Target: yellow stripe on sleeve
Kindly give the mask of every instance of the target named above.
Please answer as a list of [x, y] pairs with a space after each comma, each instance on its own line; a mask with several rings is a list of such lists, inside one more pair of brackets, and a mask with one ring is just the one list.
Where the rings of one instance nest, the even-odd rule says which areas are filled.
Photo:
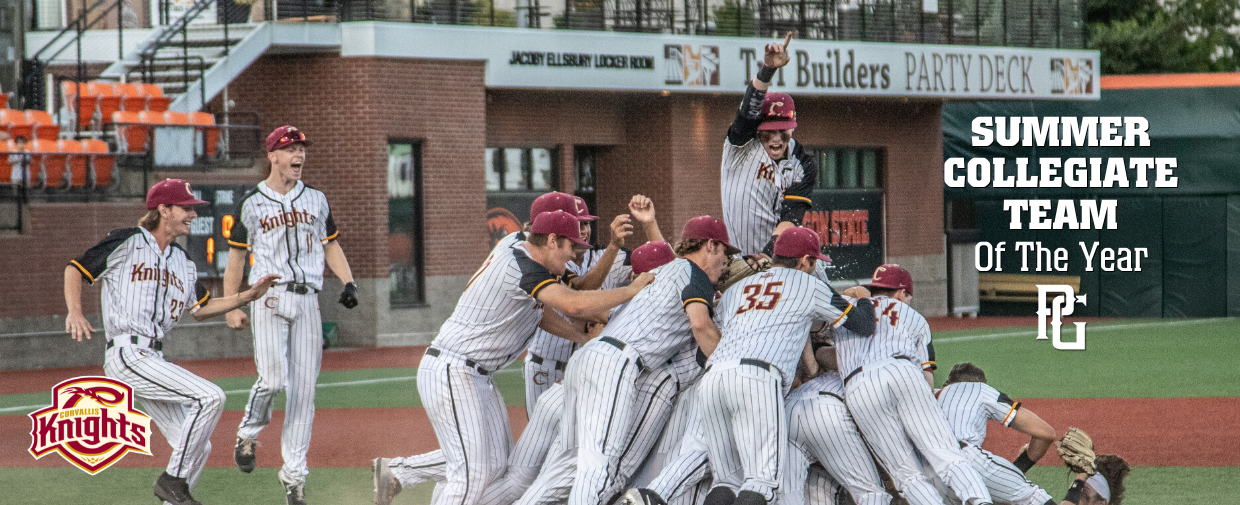
[[850, 304], [836, 320], [832, 322], [832, 327], [837, 326], [847, 315], [854, 306]]
[[1003, 423], [1006, 426], [1010, 424], [1014, 418], [1016, 412], [1020, 405], [1020, 402], [1015, 402], [1012, 406], [1007, 414], [1004, 418]]
[[247, 249], [251, 247], [251, 245], [249, 244], [229, 240], [228, 243], [230, 246], [238, 248], [242, 248]]
[[193, 306], [189, 309], [192, 311], [200, 307], [211, 298], [210, 292], [209, 292]]
[[805, 197], [794, 195], [785, 195], [784, 197], [786, 200], [791, 199], [789, 200], [801, 201], [807, 203], [812, 203], [811, 199]]
[[536, 286], [531, 292], [531, 297], [536, 297], [538, 292], [547, 285], [557, 282], [558, 279], [548, 279], [543, 281]]
[[323, 239], [320, 240], [325, 243], [334, 240], [338, 237], [339, 233], [339, 231], [337, 231], [337, 232]]
[[71, 264], [77, 267], [80, 271], [89, 281], [92, 285], [95, 281], [95, 278], [87, 271], [88, 270], [75, 260], [71, 260]]

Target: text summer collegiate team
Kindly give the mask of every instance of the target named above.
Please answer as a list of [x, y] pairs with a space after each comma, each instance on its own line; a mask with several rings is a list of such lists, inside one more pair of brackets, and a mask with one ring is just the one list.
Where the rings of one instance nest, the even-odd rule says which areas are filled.
[[[980, 368], [958, 365], [941, 391], [933, 390], [934, 351], [927, 321], [908, 304], [913, 295], [913, 277], [897, 264], [881, 265], [868, 284], [837, 293], [827, 282], [827, 263], [818, 233], [800, 226], [818, 172], [813, 159], [791, 136], [797, 121], [792, 97], [767, 90], [774, 72], [789, 62], [785, 42], [767, 45], [761, 68], [749, 85], [724, 142], [721, 170], [723, 220], [704, 215], [688, 220], [674, 246], [662, 240], [652, 200], [638, 194], [612, 223], [608, 247], [590, 246], [590, 214], [582, 198], [550, 192], [532, 202], [528, 227], [501, 239], [475, 274], [417, 368], [417, 390], [441, 448], [431, 453], [373, 460], [374, 501], [382, 505], [421, 481], [434, 480], [433, 504], [709, 505], [824, 504], [849, 500], [862, 505], [967, 503], [1054, 504], [1050, 496], [1023, 476], [1055, 440], [1055, 430], [1019, 403], [988, 386]], [[162, 358], [163, 338], [187, 309], [198, 319], [227, 313], [229, 327], [253, 327], [258, 380], [250, 392], [233, 457], [246, 474], [256, 467], [258, 433], [270, 420], [276, 392], [287, 391], [279, 477], [289, 504], [304, 504], [315, 387], [322, 355], [318, 298], [325, 266], [346, 284], [339, 303], [351, 309], [359, 302], [326, 197], [300, 181], [308, 140], [298, 129], [285, 125], [266, 139], [271, 173], [241, 200], [240, 225], [232, 234], [223, 297], [215, 299], [198, 283], [194, 264], [172, 240], [187, 233], [199, 201], [184, 180], [160, 181], [147, 194], [148, 213], [136, 227], [114, 231], [65, 268], [66, 330], [79, 340], [94, 331], [81, 313], [81, 282], [102, 283], [106, 373], [129, 383], [173, 449], [169, 465], [153, 486], [156, 497], [173, 505], [197, 504], [191, 494], [211, 449], [208, 439], [224, 408], [221, 388]], [[1120, 503], [1126, 466], [1100, 455], [1096, 472], [1091, 445], [1065, 503]], [[516, 444], [494, 374], [524, 355], [528, 425]], [[1031, 436], [1028, 447], [1010, 462], [980, 448], [988, 418]], [[647, 243], [631, 251], [622, 248], [634, 221], [641, 223]], [[254, 257], [246, 291], [240, 291], [244, 261]]]

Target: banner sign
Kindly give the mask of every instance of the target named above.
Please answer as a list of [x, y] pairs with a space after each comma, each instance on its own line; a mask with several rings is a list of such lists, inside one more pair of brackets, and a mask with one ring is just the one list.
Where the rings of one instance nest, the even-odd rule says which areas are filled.
[[[342, 24], [342, 56], [485, 60], [487, 87], [710, 92], [742, 92], [763, 57], [764, 47], [771, 39], [425, 25], [402, 23], [370, 22]], [[772, 88], [797, 94], [921, 98], [1099, 100], [1099, 51], [1081, 50], [808, 40], [793, 40], [789, 48], [791, 62], [775, 76]]]

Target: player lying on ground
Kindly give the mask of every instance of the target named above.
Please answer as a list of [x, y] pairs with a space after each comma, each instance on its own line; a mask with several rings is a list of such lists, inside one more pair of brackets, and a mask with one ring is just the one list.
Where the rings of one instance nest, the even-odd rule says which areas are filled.
[[[638, 276], [628, 287], [601, 291], [576, 291], [558, 282], [576, 249], [590, 246], [579, 238], [579, 220], [575, 215], [556, 210], [536, 216], [526, 240], [495, 249], [467, 285], [452, 316], [444, 324], [418, 367], [417, 387], [447, 464], [447, 479], [437, 485], [433, 504], [478, 504], [487, 485], [503, 473], [513, 443], [506, 407], [493, 381], [492, 373], [512, 362], [525, 351], [535, 328], [541, 325], [550, 332], [584, 344], [590, 337], [582, 330], [555, 316], [544, 317], [543, 307], [549, 307], [571, 317], [587, 317], [628, 301], [656, 278], [648, 272]], [[389, 467], [401, 477], [404, 458], [393, 459]]]
[[279, 278], [276, 274], [257, 278], [248, 291], [215, 299], [198, 279], [195, 264], [173, 239], [189, 234], [189, 226], [197, 215], [194, 206], [208, 203], [196, 198], [186, 181], [169, 179], [153, 185], [146, 198], [148, 213], [140, 219], [138, 227], [113, 230], [105, 239], [74, 260], [64, 269], [64, 291], [67, 307], [66, 330], [75, 340], [89, 339], [95, 330], [83, 315], [81, 301], [82, 281], [102, 283], [101, 296], [107, 345], [104, 368], [106, 375], [128, 383], [173, 450], [167, 467], [154, 484], [154, 496], [174, 505], [198, 504], [190, 494], [202, 472], [211, 449], [209, 438], [223, 411], [225, 398], [222, 388], [162, 358], [163, 340], [188, 308], [197, 321], [220, 315], [262, 297]]

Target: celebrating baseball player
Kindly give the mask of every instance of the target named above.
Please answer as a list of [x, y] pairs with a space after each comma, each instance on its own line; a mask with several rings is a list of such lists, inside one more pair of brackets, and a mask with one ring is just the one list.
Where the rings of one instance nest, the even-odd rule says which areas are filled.
[[[282, 284], [266, 297], [251, 304], [258, 381], [251, 390], [242, 421], [238, 429], [234, 458], [238, 467], [247, 474], [255, 468], [257, 436], [270, 421], [277, 391], [286, 390], [287, 401], [281, 438], [283, 465], [278, 478], [285, 488], [288, 505], [304, 504], [304, 482], [309, 472], [307, 462], [314, 412], [315, 389], [322, 357], [322, 327], [318, 294], [323, 288], [324, 263], [345, 286], [338, 302], [350, 309], [357, 305], [356, 287], [345, 255], [337, 240], [338, 234], [325, 194], [301, 182], [308, 141], [304, 133], [289, 125], [275, 129], [266, 139], [270, 174], [241, 199], [239, 225], [231, 233], [229, 259], [224, 275], [225, 295], [238, 291], [249, 252], [255, 259], [248, 278], [252, 284], [266, 274], [280, 274]], [[251, 322], [239, 309], [228, 314], [229, 327], [241, 330]]]
[[[537, 215], [525, 240], [495, 249], [470, 280], [452, 316], [444, 324], [418, 367], [417, 387], [447, 464], [447, 479], [437, 485], [432, 504], [478, 504], [486, 487], [503, 473], [513, 442], [506, 409], [491, 374], [515, 360], [526, 348], [536, 326], [541, 326], [552, 333], [583, 344], [591, 337], [558, 316], [544, 316], [544, 306], [571, 317], [586, 318], [628, 301], [655, 278], [650, 272], [638, 276], [628, 287], [599, 291], [576, 291], [558, 282], [576, 249], [590, 246], [580, 239], [578, 216], [559, 210]], [[405, 458], [395, 458], [389, 465], [394, 471], [405, 465]]]
[[756, 76], [749, 82], [736, 116], [728, 131], [723, 150], [721, 169], [721, 190], [724, 220], [730, 236], [743, 255], [772, 255], [774, 237], [790, 227], [799, 225], [805, 213], [813, 205], [810, 198], [817, 174], [816, 161], [791, 136], [797, 126], [795, 106], [790, 95], [769, 91], [770, 82], [776, 71], [790, 62], [787, 47], [793, 37], [790, 31], [782, 44], [774, 43], [766, 45], [764, 58]]
[[[961, 443], [961, 450], [974, 468], [982, 477], [992, 497], [995, 501], [1019, 505], [1042, 505], [1052, 500], [1050, 494], [1023, 476], [1048, 450], [1055, 438], [1055, 430], [1033, 412], [987, 384], [984, 371], [972, 363], [960, 363], [953, 367], [944, 386], [936, 395], [955, 437]], [[1032, 437], [1028, 445], [1012, 463], [981, 448], [986, 435], [987, 420], [993, 420]]]
[[105, 239], [74, 260], [64, 270], [64, 290], [68, 311], [65, 330], [76, 340], [89, 339], [94, 329], [82, 315], [81, 281], [102, 282], [103, 327], [108, 340], [104, 368], [107, 375], [129, 384], [173, 449], [168, 465], [154, 484], [154, 496], [174, 505], [198, 505], [190, 493], [204, 469], [211, 446], [209, 439], [223, 411], [225, 398], [222, 388], [162, 358], [163, 339], [188, 309], [197, 321], [220, 315], [262, 297], [279, 277], [271, 273], [255, 279], [248, 291], [215, 299], [197, 278], [196, 266], [174, 239], [188, 234], [191, 221], [197, 216], [194, 206], [208, 203], [196, 198], [187, 182], [170, 178], [151, 187], [146, 198], [148, 211], [137, 227], [113, 230]]
[[728, 290], [718, 304], [722, 320], [722, 339], [708, 361], [708, 368], [700, 381], [697, 400], [703, 421], [707, 453], [715, 480], [711, 494], [720, 493], [726, 496], [720, 503], [730, 502], [733, 495], [737, 505], [763, 505], [774, 500], [785, 464], [788, 427], [784, 399], [793, 381], [799, 361], [812, 372], [818, 368], [807, 338], [814, 321], [831, 321], [833, 325], [843, 325], [858, 337], [874, 334], [873, 306], [864, 295], [851, 304], [825, 284], [812, 277], [816, 261], [828, 259], [821, 253], [818, 233], [807, 228], [791, 226], [780, 234], [774, 245], [773, 269], [746, 279]]
[[[878, 318], [873, 336], [860, 335], [844, 327], [835, 329], [835, 342], [841, 373], [845, 373], [846, 404], [863, 436], [881, 464], [891, 476], [897, 489], [913, 505], [940, 504], [942, 499], [934, 486], [921, 472], [917, 457], [918, 453], [928, 461], [935, 474], [966, 504], [991, 503], [991, 498], [981, 477], [966, 460], [932, 392], [934, 358], [929, 327], [924, 317], [907, 304], [912, 300], [913, 285], [911, 275], [899, 265], [887, 264], [877, 267], [868, 286]], [[853, 296], [854, 287], [843, 294]]]

